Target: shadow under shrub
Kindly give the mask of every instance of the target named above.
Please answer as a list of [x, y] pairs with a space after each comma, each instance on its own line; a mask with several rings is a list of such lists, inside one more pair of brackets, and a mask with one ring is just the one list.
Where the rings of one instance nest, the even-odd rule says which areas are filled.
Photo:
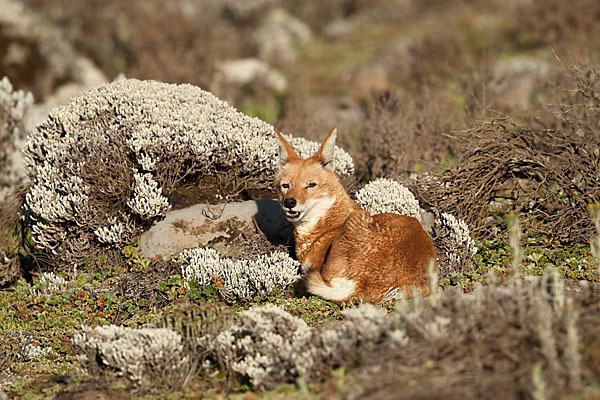
[[474, 235], [481, 239], [492, 239], [504, 230], [501, 217], [513, 211], [521, 215], [528, 234], [540, 234], [548, 240], [566, 243], [588, 243], [594, 231], [588, 208], [590, 204], [600, 201], [600, 137], [598, 129], [600, 125], [600, 78], [594, 67], [584, 70], [572, 65], [570, 69], [578, 89], [566, 93], [556, 113], [527, 123], [516, 121], [507, 116], [498, 116], [478, 122], [458, 136], [464, 143], [464, 153], [455, 166], [439, 174], [422, 175], [408, 185], [422, 205], [435, 206], [466, 221]]

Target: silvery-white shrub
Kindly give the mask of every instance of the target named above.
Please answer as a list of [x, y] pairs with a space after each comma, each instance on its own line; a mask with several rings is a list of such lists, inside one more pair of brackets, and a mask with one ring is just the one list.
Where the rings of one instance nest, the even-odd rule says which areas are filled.
[[221, 333], [217, 336], [214, 350], [221, 364], [228, 370], [240, 376], [248, 378], [253, 385], [260, 388], [271, 388], [281, 383], [292, 381], [298, 377], [309, 378], [315, 373], [315, 364], [318, 359], [318, 349], [312, 345], [313, 331], [302, 319], [293, 316], [276, 306], [269, 304], [264, 306], [242, 312], [239, 321], [230, 329]]
[[52, 272], [42, 272], [38, 278], [38, 283], [42, 288], [42, 292], [54, 292], [62, 290], [66, 288], [68, 284], [68, 281], [60, 276], [59, 276]]
[[384, 310], [369, 304], [343, 311], [344, 321], [329, 323], [318, 329], [308, 327], [305, 322], [274, 305], [270, 304], [241, 312], [240, 320], [229, 329], [220, 333], [214, 342], [212, 350], [221, 367], [239, 377], [247, 379], [255, 386], [261, 388], [271, 388], [281, 383], [292, 382], [299, 377], [307, 379], [326, 375], [329, 369], [347, 365], [361, 360], [377, 348], [386, 347], [396, 349], [407, 344], [409, 340], [404, 331], [393, 326], [394, 320], [388, 316]]
[[143, 379], [177, 377], [181, 374], [185, 374], [185, 370], [190, 360], [185, 352], [184, 340], [180, 335], [170, 329], [162, 328], [154, 328], [132, 329], [111, 325], [92, 328], [84, 326], [81, 331], [74, 335], [73, 342], [81, 351], [80, 361], [87, 370], [92, 373], [100, 369], [108, 368], [120, 375], [125, 376], [134, 381], [139, 381]]
[[471, 266], [471, 260], [477, 251], [474, 240], [470, 236], [470, 231], [466, 223], [462, 220], [456, 218], [452, 215], [434, 210], [435, 217], [433, 227], [433, 238], [438, 257], [441, 275], [445, 275], [452, 271], [462, 271]]
[[299, 263], [291, 258], [285, 253], [278, 251], [252, 259], [239, 259], [221, 258], [215, 249], [209, 248], [186, 249], [178, 255], [182, 263], [181, 269], [183, 278], [187, 280], [194, 280], [201, 286], [213, 285], [218, 281], [217, 287], [222, 297], [228, 301], [251, 301], [258, 297], [263, 298], [276, 289], [285, 289], [299, 278]]
[[343, 366], [360, 358], [362, 354], [367, 353], [376, 347], [385, 344], [397, 346], [408, 344], [408, 339], [404, 331], [393, 326], [393, 321], [384, 310], [370, 304], [364, 304], [356, 308], [348, 309], [341, 312], [344, 318], [342, 322], [328, 324], [323, 327], [315, 337], [314, 345], [319, 349], [319, 355], [322, 362], [331, 367]]
[[33, 103], [33, 97], [31, 93], [20, 90], [14, 90], [10, 80], [5, 76], [0, 81], [0, 202], [4, 201], [6, 197], [17, 185], [25, 182], [26, 175], [23, 163], [23, 156], [21, 151], [24, 146], [27, 135], [24, 125], [24, 120], [28, 111]]
[[370, 182], [361, 189], [355, 194], [357, 204], [370, 214], [393, 213], [415, 217], [421, 221], [421, 209], [418, 201], [408, 189], [399, 183], [389, 178], [379, 178]]
[[[22, 208], [25, 222], [30, 226], [35, 247], [46, 252], [59, 261], [76, 262], [101, 246], [119, 246], [166, 212], [170, 205], [166, 196], [178, 183], [194, 177], [209, 176], [219, 172], [232, 175], [247, 188], [270, 188], [278, 166], [277, 147], [272, 126], [258, 119], [244, 115], [209, 93], [191, 85], [177, 85], [130, 79], [123, 79], [86, 91], [67, 105], [54, 109], [48, 118], [34, 130], [25, 149], [25, 164], [32, 183]], [[352, 158], [341, 149], [336, 149], [336, 171], [343, 176], [353, 173]], [[300, 154], [315, 151], [318, 144], [287, 136]]]

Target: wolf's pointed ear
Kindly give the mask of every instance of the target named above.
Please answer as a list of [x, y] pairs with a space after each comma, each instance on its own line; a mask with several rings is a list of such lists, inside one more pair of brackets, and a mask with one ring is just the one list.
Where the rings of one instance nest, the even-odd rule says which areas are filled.
[[335, 128], [331, 130], [331, 131], [317, 152], [313, 157], [315, 159], [323, 165], [323, 167], [329, 170], [334, 170], [335, 166], [335, 143], [337, 135], [337, 129]]
[[279, 146], [279, 168], [282, 170], [286, 163], [293, 160], [300, 159], [300, 158], [289, 143], [285, 140], [281, 133], [275, 129], [276, 136], [277, 142]]

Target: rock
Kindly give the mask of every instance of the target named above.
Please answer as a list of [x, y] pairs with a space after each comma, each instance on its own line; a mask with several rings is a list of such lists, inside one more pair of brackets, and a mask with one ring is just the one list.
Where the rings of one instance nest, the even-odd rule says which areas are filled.
[[495, 99], [494, 106], [504, 109], [525, 109], [530, 107], [537, 88], [548, 74], [550, 67], [547, 61], [528, 56], [522, 56], [499, 61], [493, 66], [493, 78], [489, 85], [489, 89], [492, 94], [492, 99]]
[[293, 238], [291, 227], [287, 221], [277, 201], [273, 200], [252, 200], [248, 201], [213, 205], [199, 204], [183, 209], [167, 212], [165, 219], [156, 224], [141, 236], [139, 247], [140, 252], [150, 259], [160, 256], [164, 257], [178, 253], [184, 249], [198, 247], [199, 244], [211, 245], [224, 256], [235, 257], [239, 255], [239, 243], [247, 237], [255, 235], [259, 229], [271, 243], [289, 242]]
[[278, 65], [289, 63], [295, 61], [297, 57], [296, 48], [300, 45], [305, 44], [312, 39], [312, 32], [308, 25], [293, 16], [283, 8], [275, 8], [265, 17], [261, 25], [254, 33], [253, 37], [258, 49], [259, 58], [266, 61], [271, 64]]

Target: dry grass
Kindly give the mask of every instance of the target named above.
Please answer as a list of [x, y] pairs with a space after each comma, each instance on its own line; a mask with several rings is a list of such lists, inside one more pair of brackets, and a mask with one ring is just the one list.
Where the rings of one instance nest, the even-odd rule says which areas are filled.
[[[599, 338], [595, 328], [600, 317], [597, 305], [598, 295], [596, 291], [585, 289], [580, 293], [562, 294], [558, 292], [552, 298], [552, 281], [509, 288], [480, 287], [472, 297], [450, 291], [443, 292], [438, 308], [432, 307], [429, 301], [410, 305], [408, 311], [401, 312], [402, 325], [407, 327], [411, 342], [400, 351], [392, 351], [384, 346], [363, 356], [361, 363], [363, 391], [360, 398], [381, 399], [393, 397], [404, 398], [438, 398], [491, 399], [500, 397], [510, 399], [527, 398], [540, 389], [555, 396], [579, 393], [581, 381], [588, 382], [598, 379], [597, 363]], [[531, 378], [537, 364], [541, 367], [537, 379]], [[569, 346], [578, 349], [575, 357], [570, 356]]]

